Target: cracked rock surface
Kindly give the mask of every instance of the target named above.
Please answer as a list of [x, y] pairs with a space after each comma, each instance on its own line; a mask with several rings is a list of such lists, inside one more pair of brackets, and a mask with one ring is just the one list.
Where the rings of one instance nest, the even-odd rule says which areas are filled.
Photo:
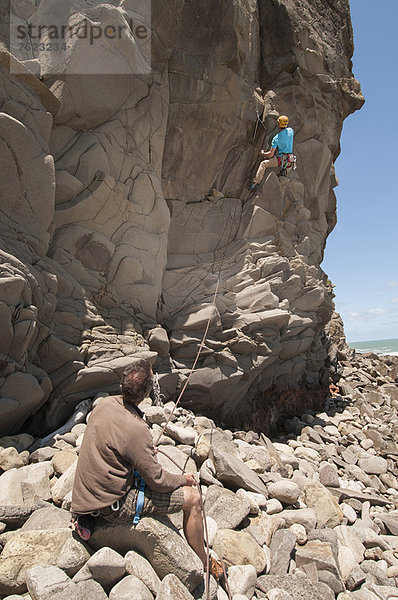
[[[214, 3], [153, 0], [151, 72], [139, 74], [131, 62], [134, 40], [127, 35], [113, 42], [113, 74], [98, 75], [98, 64], [108, 65], [109, 48], [102, 39], [87, 54], [76, 38], [61, 65], [55, 53], [36, 50], [32, 40], [13, 58], [3, 46], [0, 51], [0, 232], [0, 434], [17, 433], [28, 418], [31, 433], [54, 430], [70, 416], [79, 402], [93, 399], [99, 391], [117, 392], [120, 371], [132, 360], [146, 355], [155, 364], [162, 393], [168, 401], [176, 397], [196, 356], [206, 323], [211, 324], [195, 372], [185, 392], [184, 406], [222, 422], [263, 429], [294, 409], [319, 406], [318, 392], [328, 387], [334, 357], [327, 331], [333, 310], [330, 284], [320, 266], [326, 241], [336, 222], [334, 161], [339, 154], [339, 139], [344, 118], [362, 106], [363, 96], [350, 68], [353, 46], [348, 1], [303, 0], [224, 0]], [[298, 170], [280, 178], [271, 170], [255, 193], [247, 192], [260, 148], [270, 143], [279, 113], [288, 113], [294, 130]], [[81, 14], [89, 24], [126, 24], [135, 16], [133, 1], [89, 2], [77, 1], [68, 19], [71, 26]], [[64, 11], [63, 0], [6, 4], [0, 9], [7, 25], [9, 6], [20, 26], [44, 17], [46, 10]], [[297, 392], [313, 388], [312, 398]], [[5, 41], [7, 27], [0, 29], [0, 38]], [[85, 74], [74, 72], [85, 64]]]

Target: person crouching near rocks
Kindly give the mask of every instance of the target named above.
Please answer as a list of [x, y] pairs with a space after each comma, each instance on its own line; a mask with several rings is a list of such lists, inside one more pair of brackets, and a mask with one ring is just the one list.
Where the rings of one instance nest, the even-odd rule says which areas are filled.
[[[184, 514], [183, 527], [186, 540], [201, 560], [206, 570], [206, 555], [204, 547], [204, 535], [200, 496], [193, 474], [172, 474], [163, 469], [157, 459], [150, 430], [138, 406], [144, 398], [148, 396], [152, 387], [153, 374], [150, 363], [146, 360], [141, 360], [124, 370], [121, 381], [122, 395], [105, 397], [95, 407], [89, 419], [79, 454], [74, 482], [71, 507], [73, 523], [78, 534], [84, 539], [89, 539], [91, 533], [85, 526], [85, 517], [100, 517], [111, 523], [120, 522], [137, 524], [141, 515], [162, 516], [182, 510]], [[222, 571], [222, 565], [212, 558], [210, 562], [210, 572], [220, 578]]]

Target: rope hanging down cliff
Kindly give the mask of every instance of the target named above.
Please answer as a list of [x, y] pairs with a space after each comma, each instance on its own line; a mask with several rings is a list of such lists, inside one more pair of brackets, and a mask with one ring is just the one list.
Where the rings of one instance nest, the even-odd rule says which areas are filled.
[[[163, 454], [172, 462], [184, 473], [184, 470], [165, 452], [159, 448], [160, 441], [166, 430], [168, 425], [173, 417], [175, 412], [188, 385], [197, 364], [209, 330], [212, 318], [210, 316], [207, 322], [203, 336], [201, 341], [193, 364], [187, 378], [167, 419], [162, 428], [154, 445], [155, 451]], [[200, 496], [201, 507], [206, 546], [206, 566], [205, 589], [205, 596], [206, 600], [210, 600], [210, 562], [209, 541], [206, 517], [205, 513], [202, 492], [199, 482], [196, 483]], [[216, 286], [211, 306], [215, 308], [221, 277], [221, 273], [225, 258], [225, 249], [222, 252], [222, 259], [219, 266]], [[233, 600], [230, 590], [227, 577], [227, 572], [223, 560], [221, 556], [222, 569], [229, 600]], [[236, 214], [236, 206], [234, 212], [231, 218], [231, 228], [226, 245], [226, 248], [231, 240], [233, 220]], [[159, 399], [160, 396], [160, 388], [157, 384], [156, 390], [156, 394]], [[213, 268], [217, 261], [213, 260]]]
[[[173, 408], [156, 441], [154, 447], [159, 446], [159, 441], [164, 433], [174, 414], [188, 385], [196, 366], [205, 343], [212, 319], [211, 314], [206, 324], [204, 333], [201, 341], [193, 364], [181, 391], [178, 396]], [[230, 242], [232, 237], [233, 224], [236, 214], [237, 207], [236, 205], [234, 211], [230, 219], [230, 230], [227, 241], [223, 249], [221, 250], [222, 256], [218, 271], [216, 286], [211, 305], [211, 307], [215, 308], [221, 277], [221, 273], [225, 258], [226, 258], [225, 250]], [[217, 262], [215, 256], [210, 268], [214, 268]], [[226, 229], [227, 225], [225, 225], [222, 234]], [[214, 251], [214, 254], [217, 250], [217, 246]]]

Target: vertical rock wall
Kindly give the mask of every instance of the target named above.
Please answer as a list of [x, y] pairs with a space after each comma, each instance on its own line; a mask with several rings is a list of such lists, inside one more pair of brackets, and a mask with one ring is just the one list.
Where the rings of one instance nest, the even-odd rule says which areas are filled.
[[[335, 223], [334, 171], [343, 119], [363, 104], [359, 86], [351, 73], [352, 37], [347, 1], [252, 0], [152, 1], [152, 69], [150, 74], [140, 74], [100, 75], [72, 75], [67, 68], [56, 76], [51, 54], [32, 50], [18, 62], [19, 75], [8, 73], [9, 53], [2, 51], [0, 132], [2, 169], [0, 208], [1, 241], [0, 320], [7, 334], [1, 343], [0, 413], [2, 434], [18, 429], [29, 414], [37, 413], [30, 423], [32, 428], [52, 428], [69, 414], [76, 403], [104, 389], [116, 391], [119, 373], [135, 356], [148, 356], [155, 364], [165, 396], [173, 398], [192, 367], [208, 318], [211, 324], [198, 364], [183, 399], [189, 406], [229, 423], [247, 421], [264, 429], [286, 409], [280, 399], [302, 398], [298, 390], [327, 384], [328, 341], [324, 329], [331, 317], [332, 305], [326, 278], [320, 267], [326, 240]], [[280, 112], [288, 114], [296, 133], [297, 171], [283, 178], [270, 171], [255, 195], [246, 190], [260, 147], [266, 147], [275, 131], [275, 119]], [[128, 0], [101, 3], [79, 1], [75, 7], [92, 23], [123, 23], [135, 13], [138, 4]], [[130, 36], [112, 45], [115, 73], [121, 73], [130, 64], [133, 40]], [[86, 57], [78, 43], [69, 50], [68, 65], [84, 63]], [[102, 46], [97, 58], [105, 61], [109, 47]], [[24, 23], [37, 10], [32, 1], [31, 15], [17, 15]], [[38, 10], [45, 10], [49, 0], [41, 0]], [[39, 73], [41, 80], [25, 70], [29, 67]]]

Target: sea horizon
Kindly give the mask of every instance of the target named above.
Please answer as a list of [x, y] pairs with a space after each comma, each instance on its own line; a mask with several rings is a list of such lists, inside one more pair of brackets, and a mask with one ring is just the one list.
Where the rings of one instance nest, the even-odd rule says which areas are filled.
[[398, 356], [398, 338], [389, 338], [391, 339], [372, 340], [368, 340], [356, 342], [348, 342], [349, 347], [358, 351], [358, 352], [365, 353], [371, 352], [377, 354]]

